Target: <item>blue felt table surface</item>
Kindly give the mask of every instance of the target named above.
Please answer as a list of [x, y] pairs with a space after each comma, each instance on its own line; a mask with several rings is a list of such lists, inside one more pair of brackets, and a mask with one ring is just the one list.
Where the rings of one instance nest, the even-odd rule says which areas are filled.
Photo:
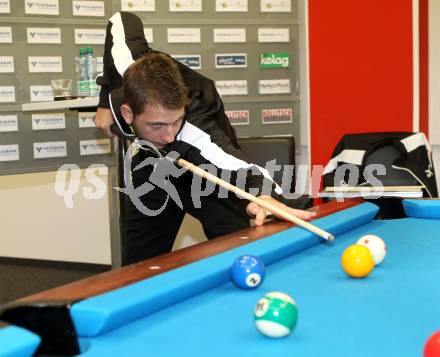
[[[435, 331], [440, 329], [440, 258], [440, 219], [405, 218], [391, 221], [373, 221], [339, 236], [332, 244], [319, 244], [268, 266], [265, 280], [259, 289], [248, 291], [238, 289], [229, 281], [215, 288], [97, 337], [80, 339], [85, 356], [282, 356], [421, 356], [426, 339]], [[299, 322], [294, 332], [290, 336], [277, 340], [264, 337], [256, 331], [253, 321], [253, 308], [258, 299], [268, 291], [282, 291], [292, 296], [297, 301], [299, 312]], [[387, 242], [388, 254], [384, 262], [365, 279], [351, 279], [344, 274], [340, 266], [340, 257], [344, 249], [364, 234], [380, 235]]]
[[37, 349], [41, 341], [39, 336], [23, 328], [11, 325], [0, 329], [0, 357], [25, 357], [32, 356]]
[[[297, 227], [287, 231], [278, 233], [265, 238], [181, 267], [148, 279], [142, 280], [134, 284], [110, 291], [74, 304], [71, 310], [71, 314], [78, 336], [85, 337], [98, 336], [186, 299], [221, 285], [230, 280], [230, 268], [233, 261], [239, 256], [245, 254], [252, 254], [260, 257], [267, 265], [285, 258], [322, 242], [321, 238], [301, 228]], [[337, 236], [372, 220], [378, 211], [378, 207], [370, 203], [365, 203], [314, 221], [315, 224]]]

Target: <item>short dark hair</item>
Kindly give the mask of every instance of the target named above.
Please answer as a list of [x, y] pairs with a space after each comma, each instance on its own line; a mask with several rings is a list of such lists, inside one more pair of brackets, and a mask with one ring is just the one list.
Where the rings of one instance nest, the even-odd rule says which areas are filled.
[[123, 76], [123, 102], [129, 105], [134, 115], [140, 115], [144, 110], [144, 106], [148, 104], [157, 106], [161, 106], [167, 109], [174, 110], [184, 107], [189, 103], [188, 92], [176, 63], [167, 54], [151, 52], [147, 54], [136, 61], [128, 67]]

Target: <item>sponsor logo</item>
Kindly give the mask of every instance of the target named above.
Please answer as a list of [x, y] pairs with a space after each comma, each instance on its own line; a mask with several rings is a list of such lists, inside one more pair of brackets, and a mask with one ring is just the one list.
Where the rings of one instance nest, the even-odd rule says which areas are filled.
[[215, 85], [220, 95], [246, 95], [247, 93], [247, 81], [245, 80], [233, 80], [231, 81], [217, 81], [216, 80]]
[[169, 11], [172, 12], [198, 12], [202, 11], [202, 4], [201, 0], [171, 0], [169, 4]]
[[105, 30], [103, 29], [76, 29], [74, 30], [75, 36], [75, 44], [104, 44], [105, 38]]
[[0, 145], [0, 160], [1, 162], [6, 161], [15, 161], [19, 160], [19, 148], [18, 144], [13, 144], [11, 145]]
[[124, 11], [155, 11], [155, 0], [121, 0], [121, 10]]
[[80, 141], [80, 155], [83, 156], [88, 155], [92, 155], [107, 154], [111, 152], [111, 143], [109, 139], [101, 139], [99, 140], [86, 140]]
[[15, 102], [15, 87], [13, 86], [4, 86], [0, 87], [0, 102]]
[[104, 3], [103, 1], [74, 1], [72, 2], [73, 10], [73, 15], [78, 16], [105, 16]]
[[12, 43], [12, 28], [10, 27], [0, 27], [0, 43]]
[[62, 72], [62, 57], [37, 57], [31, 56], [28, 58], [29, 66], [29, 72], [33, 73], [58, 72]]
[[200, 43], [201, 41], [201, 35], [200, 28], [168, 28], [167, 31], [167, 38], [169, 43]]
[[259, 83], [259, 93], [262, 94], [286, 94], [290, 93], [290, 80], [288, 79], [278, 79], [276, 80], [260, 80]]
[[279, 0], [261, 0], [260, 11], [263, 12], [291, 12], [291, 1]]
[[37, 159], [42, 158], [46, 158], [63, 157], [67, 156], [67, 149], [65, 140], [58, 142], [46, 142], [34, 143], [34, 158]]
[[30, 94], [31, 100], [32, 102], [37, 101], [52, 101], [53, 99], [53, 93], [52, 88], [49, 84], [49, 86], [42, 85], [40, 86], [30, 86]]
[[216, 12], [247, 12], [248, 10], [248, 4], [247, 0], [246, 1], [240, 0], [216, 0]]
[[218, 28], [213, 30], [214, 38], [214, 42], [217, 43], [241, 43], [246, 42], [246, 29], [244, 28], [231, 28], [233, 29], [227, 28], [222, 28], [218, 29]]
[[94, 119], [95, 113], [96, 112], [79, 112], [78, 115], [78, 122], [79, 128], [91, 128], [95, 127]]
[[247, 67], [247, 55], [245, 54], [216, 54], [215, 57], [216, 64], [216, 68], [243, 68]]
[[288, 68], [290, 64], [290, 55], [287, 53], [261, 53], [260, 56], [260, 68]]
[[52, 113], [48, 114], [32, 114], [32, 130], [39, 130], [60, 129], [65, 129], [65, 117], [64, 113]]
[[58, 15], [59, 13], [59, 7], [58, 0], [46, 0], [44, 1], [25, 1], [25, 13], [28, 14], [37, 14]]
[[201, 69], [201, 55], [173, 55], [172, 57], [174, 58], [181, 63], [193, 69]]
[[289, 42], [290, 33], [288, 28], [259, 28], [258, 31], [258, 42], [262, 43], [285, 42]]
[[61, 43], [61, 28], [27, 28], [27, 43]]
[[10, 4], [9, 0], [0, 0], [0, 13], [10, 13]]
[[18, 131], [18, 124], [17, 115], [3, 115], [1, 116], [0, 117], [0, 132], [14, 132]]
[[284, 123], [291, 123], [292, 121], [292, 114], [293, 112], [291, 108], [287, 108], [285, 109], [263, 109], [262, 112], [262, 122], [263, 124]]
[[1, 56], [0, 59], [0, 73], [13, 73], [14, 71], [14, 64], [13, 57], [11, 56]]
[[232, 125], [245, 125], [249, 124], [249, 118], [250, 114], [249, 110], [233, 110], [231, 111], [225, 111], [226, 114]]

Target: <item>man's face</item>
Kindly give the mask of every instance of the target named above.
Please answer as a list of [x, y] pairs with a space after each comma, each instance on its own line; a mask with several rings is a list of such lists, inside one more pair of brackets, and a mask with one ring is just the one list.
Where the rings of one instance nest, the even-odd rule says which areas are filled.
[[144, 105], [144, 112], [134, 117], [131, 124], [133, 125], [140, 138], [149, 141], [159, 149], [163, 148], [166, 145], [173, 142], [182, 125], [185, 113], [184, 107], [176, 110], [171, 110], [158, 106], [148, 105]]

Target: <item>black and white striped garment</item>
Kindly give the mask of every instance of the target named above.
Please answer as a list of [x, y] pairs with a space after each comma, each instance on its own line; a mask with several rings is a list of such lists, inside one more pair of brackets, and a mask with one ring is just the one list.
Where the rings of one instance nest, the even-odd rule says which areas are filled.
[[[384, 146], [391, 145], [400, 152], [400, 156], [396, 158], [392, 164], [392, 168], [406, 172], [410, 174], [420, 186], [423, 186], [427, 196], [432, 197], [437, 197], [438, 193], [432, 160], [432, 151], [429, 143], [423, 133], [399, 132], [386, 132], [382, 133], [352, 134], [344, 135], [337, 145], [330, 160], [324, 169], [324, 187], [341, 186], [345, 182], [334, 182], [338, 180], [336, 172], [338, 168], [345, 164], [353, 165], [359, 170], [358, 172], [363, 173], [365, 168], [368, 157], [372, 153], [377, 149]], [[354, 185], [350, 182], [350, 186], [358, 186], [367, 184], [362, 174], [360, 174], [357, 181]]]
[[[192, 153], [193, 164], [211, 163], [221, 170], [234, 172], [236, 177], [238, 170], [247, 170], [249, 174], [246, 181], [246, 187], [262, 189], [269, 179], [272, 187], [271, 195], [279, 200], [284, 201], [281, 187], [273, 182], [272, 178], [268, 171], [254, 164], [246, 162], [237, 142], [236, 134], [225, 113], [222, 101], [214, 85], [213, 81], [175, 60], [191, 97], [191, 103], [186, 109], [185, 120], [172, 148], [180, 154], [179, 149], [190, 146], [192, 150], [184, 150]], [[150, 48], [144, 34], [144, 29], [141, 19], [133, 14], [125, 12], [118, 12], [111, 17], [107, 26], [103, 61], [104, 65], [104, 71], [98, 82], [101, 86], [99, 107], [112, 109], [116, 122], [123, 131], [128, 129], [121, 116], [117, 114], [117, 105], [111, 107], [110, 102], [115, 88], [122, 87], [122, 77], [125, 70], [137, 59], [148, 52], [157, 52]]]

